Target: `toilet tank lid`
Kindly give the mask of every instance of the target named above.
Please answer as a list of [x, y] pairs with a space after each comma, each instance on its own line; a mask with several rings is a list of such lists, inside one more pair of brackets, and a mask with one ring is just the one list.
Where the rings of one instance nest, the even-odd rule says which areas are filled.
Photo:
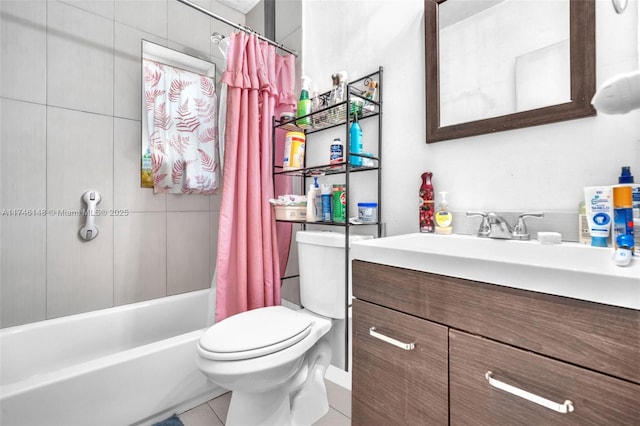
[[[345, 247], [345, 234], [331, 231], [298, 231], [296, 234], [296, 241], [299, 243], [303, 243], [315, 245], [334, 247]], [[372, 239], [373, 235], [349, 235], [349, 247], [352, 242], [361, 240]]]
[[234, 315], [213, 325], [200, 338], [199, 345], [207, 351], [220, 354], [225, 354], [253, 353], [256, 349], [261, 353], [256, 356], [263, 355], [271, 351], [266, 348], [282, 343], [286, 346], [285, 342], [291, 340], [295, 341], [297, 336], [303, 337], [312, 324], [312, 318], [306, 315], [301, 315], [295, 311], [281, 306], [273, 306], [271, 307], [259, 308]]

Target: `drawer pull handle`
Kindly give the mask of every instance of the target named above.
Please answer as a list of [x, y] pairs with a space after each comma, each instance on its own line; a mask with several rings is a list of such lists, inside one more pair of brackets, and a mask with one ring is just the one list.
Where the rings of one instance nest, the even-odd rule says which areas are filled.
[[493, 373], [489, 370], [485, 375], [485, 377], [491, 386], [497, 388], [535, 403], [560, 413], [566, 414], [574, 411], [574, 407], [572, 401], [568, 400], [564, 401], [564, 403], [560, 404], [524, 390], [513, 386], [493, 378]]
[[415, 347], [415, 342], [407, 343], [402, 342], [392, 338], [384, 335], [377, 332], [375, 327], [370, 327], [369, 332], [370, 336], [381, 340], [404, 350], [413, 350]]

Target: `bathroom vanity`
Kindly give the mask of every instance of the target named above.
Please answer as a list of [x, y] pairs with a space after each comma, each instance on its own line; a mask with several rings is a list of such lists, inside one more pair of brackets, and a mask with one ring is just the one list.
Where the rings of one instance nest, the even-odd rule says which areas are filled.
[[[571, 244], [552, 247], [526, 242], [482, 241], [476, 237], [453, 236], [459, 252], [448, 251], [446, 236], [412, 234], [357, 243], [352, 246], [354, 303], [353, 314], [352, 425], [502, 425], [560, 424], [565, 425], [636, 425], [640, 419], [640, 295], [640, 264], [636, 259], [632, 269], [605, 268], [599, 290], [589, 280], [563, 285], [558, 280], [568, 280], [577, 263], [587, 261], [597, 268], [598, 261], [589, 257], [590, 248]], [[622, 307], [610, 303], [609, 285], [613, 292], [628, 293]], [[566, 250], [563, 264], [553, 264], [553, 256]], [[544, 292], [534, 289], [538, 279]], [[508, 286], [509, 275], [515, 284]]]

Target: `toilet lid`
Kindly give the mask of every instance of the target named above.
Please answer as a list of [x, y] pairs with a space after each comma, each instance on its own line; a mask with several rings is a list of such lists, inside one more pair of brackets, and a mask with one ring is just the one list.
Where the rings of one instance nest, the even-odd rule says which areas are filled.
[[293, 345], [301, 340], [309, 334], [313, 321], [309, 316], [301, 315], [295, 311], [281, 306], [261, 308], [234, 315], [214, 325], [204, 333], [199, 342], [200, 347], [207, 352], [206, 357], [213, 360], [242, 360], [270, 354]]

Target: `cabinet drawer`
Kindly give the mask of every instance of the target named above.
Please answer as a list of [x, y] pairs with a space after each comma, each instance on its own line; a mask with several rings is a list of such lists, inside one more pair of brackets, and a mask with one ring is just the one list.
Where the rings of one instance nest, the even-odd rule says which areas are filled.
[[[599, 425], [640, 425], [640, 386], [618, 379], [465, 333], [451, 330], [449, 334], [450, 356], [450, 425]], [[568, 399], [572, 403], [573, 411], [563, 414], [491, 385], [486, 375], [490, 371], [493, 379], [541, 397], [552, 403], [562, 404]]]
[[[448, 425], [448, 387], [447, 328], [427, 321], [358, 300], [353, 301], [353, 360], [352, 383], [352, 422], [353, 426], [424, 425]], [[370, 327], [376, 327], [374, 332], [407, 343], [414, 342], [415, 346], [413, 350], [404, 350], [370, 334]]]
[[569, 362], [640, 384], [640, 311], [622, 308], [479, 282], [416, 271], [356, 260], [353, 264], [353, 291], [356, 298], [392, 308], [461, 330]]

